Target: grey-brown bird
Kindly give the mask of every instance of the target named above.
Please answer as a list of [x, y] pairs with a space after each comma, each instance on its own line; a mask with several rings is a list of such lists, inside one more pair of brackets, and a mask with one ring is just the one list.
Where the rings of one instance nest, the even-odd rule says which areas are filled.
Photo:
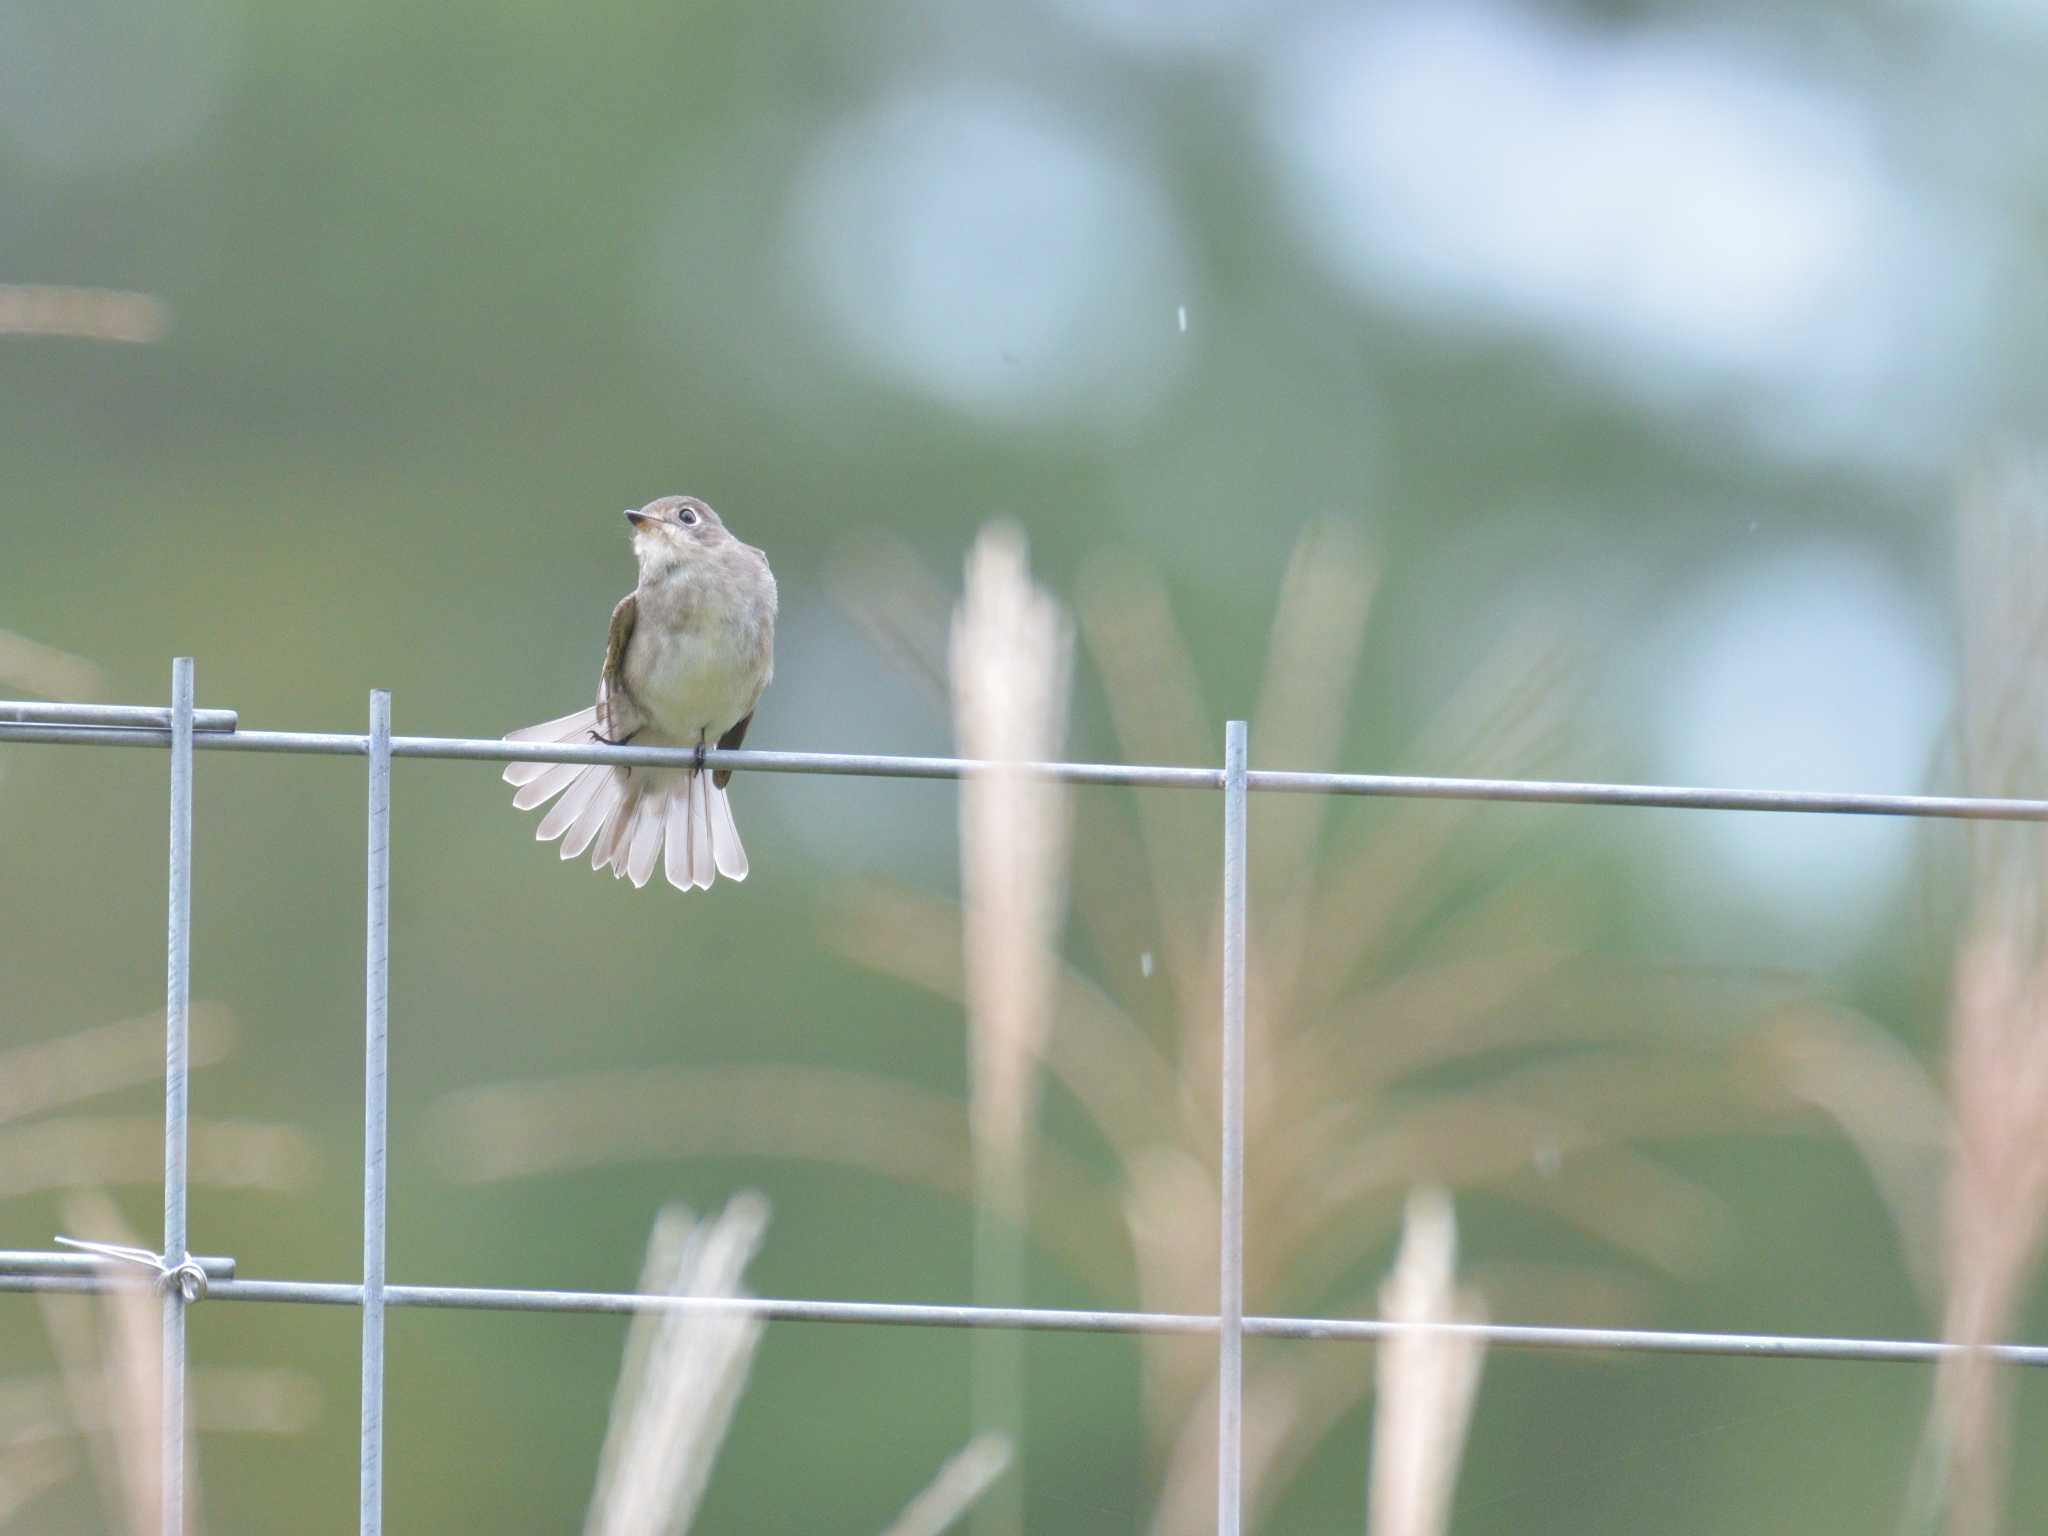
[[[772, 677], [777, 591], [765, 554], [733, 537], [708, 503], [678, 494], [628, 511], [639, 584], [614, 607], [594, 706], [508, 735], [508, 741], [561, 742], [736, 748], [742, 744], [759, 698]], [[749, 865], [726, 798], [729, 771], [517, 762], [504, 772], [519, 809], [531, 809], [558, 797], [536, 830], [539, 840], [561, 839], [564, 860], [590, 852], [591, 864], [644, 887], [659, 862], [677, 889], [708, 888], [717, 874], [743, 880]]]

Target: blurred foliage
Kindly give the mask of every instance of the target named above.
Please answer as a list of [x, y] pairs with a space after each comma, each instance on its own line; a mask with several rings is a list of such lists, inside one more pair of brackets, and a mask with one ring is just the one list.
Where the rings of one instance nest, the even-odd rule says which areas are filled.
[[[1534, 611], [1568, 611], [1583, 644], [1571, 715], [1546, 759], [1562, 777], [1778, 777], [1778, 764], [1906, 789], [1930, 772], [1944, 694], [1861, 661], [1898, 655], [1947, 677], [1954, 487], [1981, 447], [2036, 430], [2044, 400], [2048, 36], [2020, 5], [1895, 3], [1358, 7], [1206, 0], [1175, 29], [1137, 0], [1046, 5], [257, 7], [228, 1], [19, 0], [0, 9], [0, 281], [148, 294], [164, 329], [146, 344], [0, 332], [0, 632], [99, 668], [104, 698], [161, 698], [172, 654], [197, 656], [200, 700], [259, 726], [348, 730], [388, 686], [399, 731], [491, 736], [586, 701], [610, 604], [631, 578], [617, 509], [681, 488], [704, 495], [776, 563], [785, 615], [778, 670], [750, 746], [944, 752], [944, 710], [832, 595], [886, 540], [946, 573], [992, 515], [1024, 525], [1044, 581], [1073, 600], [1102, 550], [1134, 549], [1170, 592], [1220, 755], [1222, 723], [1258, 700], [1267, 626], [1299, 531], [1326, 513], [1375, 529], [1384, 570], [1332, 761], [1387, 768]], [[850, 1071], [961, 1099], [967, 1052], [958, 1008], [852, 964], [832, 942], [849, 880], [953, 888], [955, 797], [946, 785], [761, 777], [734, 785], [756, 873], [704, 900], [619, 888], [536, 849], [487, 767], [406, 763], [395, 792], [392, 1278], [616, 1289], [631, 1283], [653, 1211], [760, 1187], [778, 1215], [749, 1281], [763, 1294], [960, 1301], [970, 1293], [968, 1207], [871, 1171], [715, 1149], [476, 1186], [452, 1178], [431, 1134], [433, 1105], [481, 1082], [653, 1069]], [[1494, 805], [1468, 813], [1480, 849], [1452, 911], [1480, 915], [1534, 867], [1577, 952], [1614, 975], [1684, 975], [1687, 1009], [1659, 1026], [1707, 1045], [1786, 995], [1848, 1004], [1933, 1061], [1946, 1002], [1961, 830]], [[1464, 1463], [1457, 1531], [1866, 1531], [1896, 1518], [1931, 1381], [1905, 1368], [1492, 1355]], [[194, 1079], [196, 1115], [296, 1126], [318, 1155], [304, 1189], [198, 1188], [192, 1240], [255, 1275], [343, 1279], [359, 1264], [361, 764], [212, 753], [198, 760], [194, 990], [235, 1022], [232, 1048]], [[1618, 1277], [1571, 1300], [1659, 1326], [1909, 1336], [1935, 1327], [1874, 1183], [1848, 1142], [1732, 1121], [1652, 1150], [1725, 1213], [1712, 1259], [1658, 1271], [1507, 1198], [1460, 1198], [1469, 1268]], [[0, 1050], [142, 1016], [162, 1000], [163, 755], [25, 747], [0, 753]], [[590, 1491], [623, 1329], [614, 1319], [400, 1313], [391, 1320], [389, 1508], [393, 1529], [566, 1529]], [[723, 1530], [874, 1529], [967, 1437], [970, 1341], [956, 1333], [787, 1326], [769, 1328], [699, 1522]], [[191, 1327], [203, 1369], [285, 1369], [316, 1383], [322, 1418], [290, 1439], [207, 1433], [200, 1452], [208, 1530], [345, 1529], [354, 1500], [355, 1319], [327, 1308], [200, 1308]], [[1155, 1508], [1134, 1340], [1031, 1337], [1023, 1475], [1030, 1529], [1139, 1531]], [[1554, 111], [1513, 61], [1572, 84], [1635, 163], [1518, 182], [1506, 154]], [[1362, 1526], [1366, 1418], [1341, 1413], [1269, 1515], [1272, 1530]], [[1730, 652], [1731, 599], [1782, 570], [1863, 573]], [[1135, 1305], [1137, 1281], [1082, 1277], [1047, 1248], [1027, 1277], [1037, 1304]], [[1304, 61], [1371, 58], [1414, 60], [1415, 92], [1359, 87], [1357, 116]], [[1336, 235], [1318, 221], [1319, 139], [1380, 198]], [[115, 1507], [76, 1477], [26, 1507], [34, 1530], [103, 1529]], [[1121, 752], [1103, 680], [1083, 670], [1074, 755]], [[52, 1191], [0, 1204], [7, 1247], [40, 1246], [63, 1220]], [[53, 1357], [23, 1302], [0, 1375], [46, 1378]], [[1733, 127], [1754, 100], [1798, 180], [1774, 183]], [[1397, 807], [1332, 807], [1331, 848], [1371, 848]], [[2007, 1506], [2018, 1530], [2048, 1504], [2048, 1468], [2020, 1456]], [[1048, 1138], [1111, 1162], [1071, 1099], [1052, 1098]], [[1404, 766], [1453, 774], [1496, 766], [1484, 734]], [[78, 1112], [146, 1119], [157, 1095], [131, 1082]], [[2020, 1379], [2016, 1446], [2048, 1429], [2043, 1385]], [[144, 1234], [157, 1202], [146, 1170], [116, 1195]], [[1391, 1256], [1388, 1227], [1334, 1295], [1359, 1293]], [[1462, 223], [1471, 186], [1532, 223]], [[1178, 851], [1204, 872], [1213, 831], [1194, 810]], [[1423, 266], [1399, 230], [1456, 236]], [[1083, 790], [1083, 827], [1130, 809]], [[1507, 954], [1474, 920], [1459, 953]], [[1316, 1345], [1258, 1344], [1268, 1369]]]

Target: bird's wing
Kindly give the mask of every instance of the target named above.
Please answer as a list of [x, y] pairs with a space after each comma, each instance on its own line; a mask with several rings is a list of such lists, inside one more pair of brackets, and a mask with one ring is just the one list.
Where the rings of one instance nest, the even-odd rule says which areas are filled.
[[[752, 710], [719, 738], [717, 745], [722, 750], [735, 750], [741, 747], [752, 719]], [[722, 769], [714, 772], [714, 782], [717, 788], [725, 788], [732, 775], [732, 769]]]
[[609, 741], [619, 742], [640, 728], [640, 712], [626, 683], [624, 673], [626, 653], [637, 622], [637, 594], [629, 592], [615, 606], [610, 622], [605, 655], [601, 669], [598, 708], [600, 728]]

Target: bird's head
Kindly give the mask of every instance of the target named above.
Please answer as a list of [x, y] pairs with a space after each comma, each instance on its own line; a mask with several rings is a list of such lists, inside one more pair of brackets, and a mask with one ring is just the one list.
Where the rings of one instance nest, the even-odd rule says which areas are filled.
[[717, 513], [704, 500], [688, 495], [670, 495], [652, 501], [639, 509], [627, 509], [624, 514], [631, 524], [634, 551], [643, 569], [677, 563], [729, 537]]

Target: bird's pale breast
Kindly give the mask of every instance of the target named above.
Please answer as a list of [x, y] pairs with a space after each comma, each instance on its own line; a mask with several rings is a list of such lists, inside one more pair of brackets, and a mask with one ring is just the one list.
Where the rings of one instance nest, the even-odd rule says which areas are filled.
[[683, 745], [715, 740], [753, 709], [767, 680], [769, 653], [765, 625], [773, 621], [748, 594], [736, 593], [727, 583], [707, 583], [681, 577], [668, 592], [641, 592], [641, 614], [628, 648], [626, 672], [630, 688], [659, 731]]

